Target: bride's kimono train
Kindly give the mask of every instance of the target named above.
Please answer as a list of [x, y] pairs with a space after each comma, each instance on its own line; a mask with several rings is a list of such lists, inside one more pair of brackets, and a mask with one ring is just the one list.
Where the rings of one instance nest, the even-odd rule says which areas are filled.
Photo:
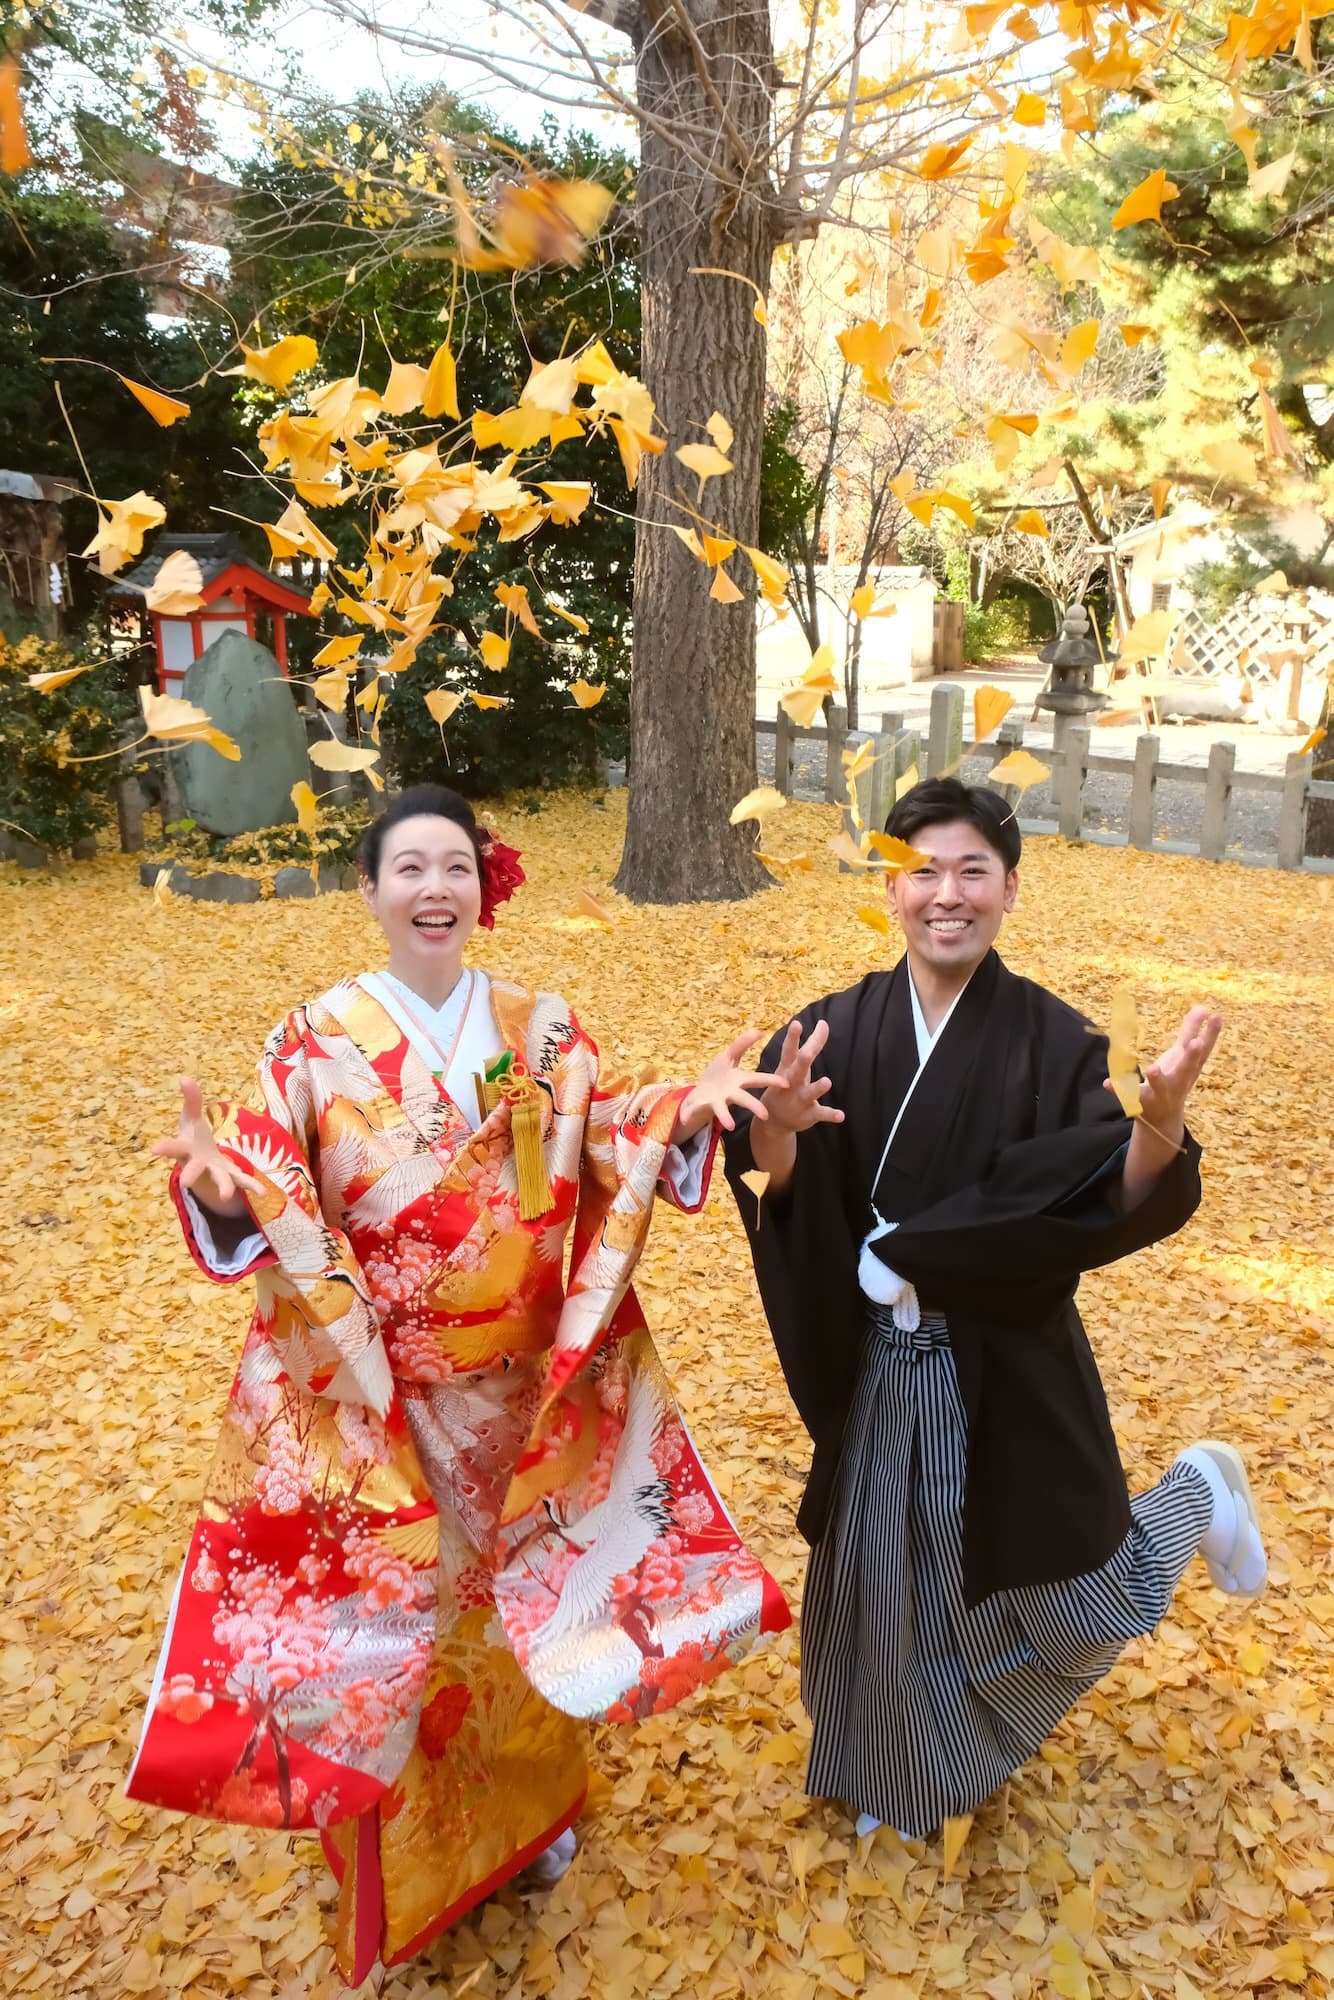
[[[349, 1980], [409, 1956], [544, 1849], [579, 1813], [586, 1786], [583, 1718], [637, 1719], [667, 1707], [722, 1671], [758, 1634], [789, 1622], [781, 1593], [742, 1543], [688, 1437], [629, 1282], [659, 1191], [680, 1204], [681, 1157], [667, 1158], [683, 1090], [599, 1080], [597, 1050], [562, 1001], [470, 972], [460, 984], [452, 1053], [437, 1066], [382, 975], [345, 983], [290, 1015], [270, 1036], [261, 1065], [262, 1110], [226, 1105], [216, 1123], [221, 1152], [259, 1184], [249, 1203], [259, 1235], [229, 1260], [191, 1197], [175, 1194], [195, 1259], [214, 1277], [256, 1276], [258, 1299], [174, 1604], [129, 1791], [156, 1805], [264, 1827], [318, 1828], [339, 1882], [338, 1959]], [[543, 1155], [554, 1206], [535, 1221], [522, 1220], [508, 1103], [484, 1115], [471, 1076], [505, 1050], [542, 1084]], [[701, 1207], [712, 1157], [711, 1140], [689, 1197]]]

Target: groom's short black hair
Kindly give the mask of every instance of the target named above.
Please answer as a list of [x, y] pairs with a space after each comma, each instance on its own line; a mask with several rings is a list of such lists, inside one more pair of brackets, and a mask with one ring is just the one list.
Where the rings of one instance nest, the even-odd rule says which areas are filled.
[[961, 820], [972, 825], [1003, 861], [1007, 874], [1019, 865], [1022, 841], [1014, 812], [998, 792], [986, 786], [968, 786], [952, 776], [922, 780], [897, 801], [886, 820], [885, 832], [912, 845], [923, 828]]

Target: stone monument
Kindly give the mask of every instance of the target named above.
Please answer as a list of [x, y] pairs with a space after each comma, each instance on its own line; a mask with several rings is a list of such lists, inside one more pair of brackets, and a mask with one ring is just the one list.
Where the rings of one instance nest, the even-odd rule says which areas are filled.
[[183, 696], [206, 712], [213, 724], [237, 743], [243, 753], [239, 762], [227, 760], [205, 744], [186, 745], [172, 755], [185, 813], [207, 832], [228, 837], [296, 820], [291, 795], [293, 785], [310, 779], [305, 730], [290, 687], [273, 653], [259, 642], [228, 629], [191, 664], [184, 677]]

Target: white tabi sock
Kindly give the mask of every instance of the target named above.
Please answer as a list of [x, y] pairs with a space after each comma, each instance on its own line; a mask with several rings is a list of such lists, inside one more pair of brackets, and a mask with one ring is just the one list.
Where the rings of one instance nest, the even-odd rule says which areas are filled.
[[577, 1852], [577, 1837], [573, 1828], [569, 1828], [535, 1858], [523, 1872], [523, 1879], [529, 1886], [546, 1887], [554, 1886], [568, 1870]]
[[1178, 1462], [1185, 1462], [1201, 1474], [1209, 1485], [1214, 1510], [1198, 1547], [1206, 1561], [1227, 1571], [1230, 1580], [1221, 1586], [1234, 1594], [1254, 1595], [1262, 1589], [1267, 1575], [1267, 1558], [1259, 1535], [1250, 1517], [1243, 1497], [1229, 1486], [1217, 1461], [1207, 1449], [1193, 1445], [1179, 1454]]

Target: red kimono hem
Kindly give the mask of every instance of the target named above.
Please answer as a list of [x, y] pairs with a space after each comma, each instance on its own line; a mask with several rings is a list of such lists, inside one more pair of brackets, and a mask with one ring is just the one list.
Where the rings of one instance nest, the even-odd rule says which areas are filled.
[[[381, 1950], [383, 1923], [383, 1890], [379, 1859], [379, 1806], [358, 1818], [357, 1901], [355, 1916], [355, 1953], [353, 1970], [345, 1983], [355, 1987], [368, 1977]], [[574, 1803], [544, 1832], [455, 1902], [383, 1964], [386, 1970], [416, 1957], [471, 1910], [531, 1864], [579, 1818], [588, 1799], [586, 1786]], [[323, 1833], [321, 1839], [327, 1862], [341, 1888], [345, 1872], [341, 1857]]]

